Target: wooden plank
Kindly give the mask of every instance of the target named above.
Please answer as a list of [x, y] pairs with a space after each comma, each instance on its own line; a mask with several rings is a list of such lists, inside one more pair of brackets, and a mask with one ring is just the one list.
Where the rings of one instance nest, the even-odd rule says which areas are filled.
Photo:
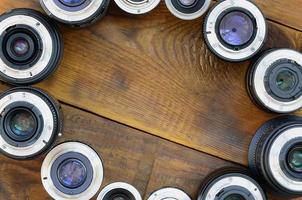
[[302, 10], [301, 6], [302, 4], [302, 0], [289, 0], [285, 1], [281, 0], [255, 0], [255, 1], [259, 7], [263, 10], [267, 18], [287, 26], [297, 29], [301, 31], [302, 29], [302, 20], [301, 22], [302, 14]]
[[[56, 143], [73, 140], [80, 141], [90, 145], [101, 155], [104, 163], [105, 176], [102, 188], [108, 184], [117, 181], [125, 181], [134, 185], [146, 199], [154, 190], [167, 186], [173, 186], [185, 190], [194, 200], [198, 193], [200, 184], [208, 174], [221, 167], [234, 166], [234, 164], [165, 140], [150, 135], [120, 124], [68, 106], [64, 104], [62, 107], [64, 115], [64, 130], [63, 135]], [[46, 200], [51, 199], [44, 189], [40, 180], [40, 168], [43, 161], [44, 155], [36, 159], [28, 161], [16, 161], [0, 155], [0, 169], [1, 173], [0, 190], [0, 199], [13, 200]], [[282, 200], [275, 197], [271, 197], [272, 200]]]
[[[222, 160], [187, 148], [141, 132], [119, 124], [73, 108], [65, 105], [63, 107], [65, 125], [63, 135], [57, 143], [72, 140], [82, 141], [92, 146], [101, 155], [104, 162], [105, 174], [104, 182], [102, 187], [109, 183], [117, 181], [125, 181], [131, 183], [137, 187], [142, 195], [147, 195], [155, 189], [169, 185], [182, 188], [193, 196], [197, 194], [199, 185], [206, 175], [217, 168], [225, 166], [231, 166], [232, 164]], [[7, 200], [24, 199], [33, 200], [50, 199], [44, 189], [40, 180], [40, 167], [42, 163], [43, 157], [30, 161], [18, 161], [12, 160], [1, 155], [0, 160], [1, 181], [0, 182], [0, 199]]]
[[[245, 74], [250, 62], [235, 64], [223, 62], [211, 54], [203, 41], [201, 34], [202, 20], [186, 21], [178, 20], [171, 16], [162, 3], [159, 8], [147, 15], [141, 16], [134, 16], [123, 13], [114, 6], [110, 9], [110, 13], [103, 21], [88, 28], [78, 30], [63, 28], [65, 43], [65, 56], [59, 69], [53, 77], [39, 85], [53, 94], [62, 101], [139, 129], [195, 149], [229, 160], [243, 164], [247, 163], [246, 149], [257, 127], [273, 116], [262, 111], [252, 104], [245, 90]], [[269, 22], [270, 35], [266, 47], [292, 47], [298, 49], [302, 48], [301, 32], [297, 31]], [[37, 7], [37, 1], [19, 1], [15, 4], [11, 1], [3, 0], [4, 4], [0, 8], [4, 10], [9, 7]]]

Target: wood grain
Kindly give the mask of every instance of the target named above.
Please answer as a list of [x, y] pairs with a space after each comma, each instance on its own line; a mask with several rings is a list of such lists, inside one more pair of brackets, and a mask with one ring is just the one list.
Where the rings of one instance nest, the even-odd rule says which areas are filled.
[[[136, 16], [123, 13], [112, 3], [109, 13], [104, 20], [88, 28], [77, 30], [62, 27], [65, 43], [65, 55], [62, 63], [57, 73], [48, 80], [38, 85], [53, 94], [60, 100], [67, 103], [130, 126], [200, 151], [242, 164], [247, 164], [247, 156], [246, 149], [256, 129], [263, 123], [274, 115], [265, 113], [252, 104], [246, 92], [245, 85], [245, 74], [250, 62], [234, 64], [221, 61], [211, 54], [205, 45], [201, 33], [202, 20], [182, 21], [175, 18], [168, 12], [163, 3], [159, 7], [148, 15]], [[301, 32], [280, 25], [269, 21], [269, 30], [270, 34], [265, 49], [280, 47], [290, 47], [302, 50]], [[24, 6], [29, 7], [37, 7], [37, 1], [11, 1], [3, 0], [4, 4], [1, 9]]]
[[[132, 184], [137, 187], [141, 194], [147, 198], [152, 191], [165, 186], [173, 186], [181, 188], [188, 192], [192, 197], [196, 196], [201, 182], [209, 173], [218, 168], [225, 166], [232, 166], [234, 165], [225, 161], [190, 149], [147, 134], [91, 114], [73, 108], [69, 106], [63, 105], [64, 119], [65, 123], [63, 136], [56, 143], [73, 140], [80, 141], [90, 145], [100, 154], [104, 162], [105, 174], [105, 178], [102, 187], [112, 182], [119, 181], [125, 181]], [[1, 155], [0, 160], [1, 181], [0, 182], [0, 200], [43, 200], [51, 199], [45, 191], [40, 180], [40, 168], [44, 156], [34, 160], [28, 161], [18, 161], [12, 160]]]
[[296, 29], [301, 31], [302, 29], [302, 22], [301, 20], [302, 14], [301, 10], [302, 0], [289, 0], [285, 1], [279, 0], [255, 0], [255, 1], [259, 7], [263, 10], [264, 10], [266, 17], [272, 20], [282, 24]]
[[[102, 188], [110, 183], [118, 181], [124, 181], [134, 185], [145, 199], [154, 191], [162, 187], [171, 186], [180, 188], [187, 192], [194, 199], [196, 199], [200, 185], [206, 176], [215, 170], [224, 167], [236, 166], [234, 164], [191, 149], [145, 133], [103, 118], [66, 105], [62, 105], [64, 117], [64, 128], [63, 135], [56, 142], [57, 144], [68, 141], [79, 141], [88, 144], [100, 154], [104, 163], [104, 169], [105, 175]], [[0, 169], [1, 173], [0, 190], [0, 200], [49, 200], [51, 199], [44, 189], [40, 180], [40, 168], [45, 155], [41, 155], [39, 158], [27, 161], [16, 161], [0, 155]], [[270, 200], [280, 200], [282, 199], [270, 196]], [[3, 90], [3, 86], [1, 86], [1, 91]]]

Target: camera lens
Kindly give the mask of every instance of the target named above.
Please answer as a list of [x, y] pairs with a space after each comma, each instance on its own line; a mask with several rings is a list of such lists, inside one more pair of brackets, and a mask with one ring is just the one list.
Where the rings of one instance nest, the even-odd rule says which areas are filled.
[[104, 17], [109, 6], [110, 0], [40, 0], [41, 5], [47, 14], [62, 23], [75, 27], [83, 27], [91, 24]]
[[219, 30], [220, 36], [223, 40], [225, 42], [229, 45], [237, 46], [241, 46], [249, 42], [253, 36], [254, 32], [254, 25], [252, 20], [248, 15], [243, 12], [239, 11], [233, 11], [223, 16], [219, 25]]
[[204, 36], [206, 43], [212, 52], [220, 58], [228, 61], [237, 62], [246, 60], [250, 58], [260, 51], [265, 41], [267, 34], [267, 28], [266, 21], [262, 13], [256, 5], [250, 1], [246, 0], [224, 0], [216, 4], [211, 10], [206, 17], [204, 25]]
[[257, 131], [250, 145], [249, 152], [249, 166], [253, 173], [260, 178], [265, 185], [276, 193], [286, 197], [295, 197], [302, 196], [302, 121], [302, 117], [292, 116], [285, 116], [287, 115], [275, 118], [263, 124]]
[[25, 159], [34, 157], [42, 153], [50, 147], [61, 130], [62, 123], [61, 120], [60, 107], [56, 101], [43, 91], [35, 88], [19, 87], [4, 92], [0, 97], [0, 110], [1, 114], [0, 123], [0, 150], [7, 156], [17, 159]]
[[140, 193], [138, 192], [136, 188], [131, 185], [127, 183], [121, 182], [116, 182], [108, 185], [104, 188], [102, 190], [98, 196], [97, 200], [142, 200]]
[[291, 170], [295, 171], [293, 172], [301, 173], [302, 171], [302, 144], [298, 145], [292, 149], [290, 151], [287, 157], [287, 162]]
[[128, 13], [133, 14], [144, 14], [153, 10], [160, 2], [160, 0], [115, 0], [115, 3], [123, 10]]
[[66, 142], [57, 146], [48, 153], [42, 164], [41, 173], [42, 182], [45, 189], [53, 199], [91, 199], [96, 194], [100, 187], [103, 179], [103, 165], [101, 159], [93, 149], [85, 144], [78, 142]]
[[169, 199], [178, 200], [191, 200], [191, 198], [183, 191], [177, 188], [169, 187], [165, 188], [163, 188], [156, 191], [152, 193], [148, 199], [149, 200], [165, 200]]
[[197, 199], [200, 200], [267, 200], [266, 196], [263, 190], [260, 186], [249, 174], [246, 169], [236, 168], [222, 168], [209, 175], [206, 179], [202, 185], [200, 192]]
[[25, 140], [31, 137], [35, 133], [37, 126], [37, 121], [34, 115], [30, 110], [22, 108], [18, 109], [17, 109], [10, 115], [12, 115], [11, 118], [8, 123], [9, 123], [9, 127], [11, 130], [10, 132], [14, 134], [14, 135], [18, 137], [22, 137]]
[[69, 188], [76, 188], [80, 186], [84, 183], [87, 176], [86, 168], [84, 164], [79, 160], [75, 159], [68, 159], [65, 161], [59, 166], [57, 174], [58, 174], [58, 178], [61, 184]]
[[254, 65], [252, 65], [247, 75], [247, 86], [249, 94], [256, 104], [267, 111], [279, 113], [289, 113], [299, 109], [302, 107], [302, 59], [302, 54], [293, 50], [287, 49], [280, 49], [276, 50], [267, 51]]
[[187, 20], [192, 20], [197, 18], [203, 15], [208, 9], [210, 5], [211, 1], [212, 0], [165, 0], [166, 5], [170, 12], [175, 16], [180, 19]]
[[20, 57], [26, 55], [29, 51], [29, 42], [24, 38], [18, 38], [14, 40], [12, 44], [12, 50], [16, 56]]
[[2, 15], [0, 15], [0, 46], [1, 44], [0, 53], [0, 78], [8, 83], [16, 85], [28, 85], [36, 83], [43, 80], [49, 76], [54, 72], [58, 65], [62, 55], [62, 40], [57, 26], [42, 14], [37, 11], [29, 9], [13, 9], [13, 10]]

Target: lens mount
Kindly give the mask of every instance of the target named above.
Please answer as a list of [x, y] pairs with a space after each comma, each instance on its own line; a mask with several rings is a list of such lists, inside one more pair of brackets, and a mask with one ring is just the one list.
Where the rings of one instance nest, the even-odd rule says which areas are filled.
[[109, 5], [110, 0], [80, 0], [76, 1], [60, 0], [40, 0], [40, 3], [47, 14], [51, 17], [65, 24], [75, 27], [83, 27], [91, 24], [104, 17]]
[[166, 5], [169, 10], [172, 14], [178, 18], [185, 20], [192, 20], [197, 18], [203, 15], [208, 9], [211, 3], [211, 0], [191, 0], [192, 2], [182, 2], [184, 0], [165, 0]]
[[63, 52], [62, 47], [62, 40], [57, 26], [42, 14], [37, 11], [29, 9], [14, 9], [0, 16], [0, 46], [1, 44], [0, 53], [0, 78], [8, 83], [16, 85], [28, 85], [33, 84], [45, 79], [53, 73], [57, 67], [61, 58]]
[[206, 179], [202, 186], [201, 190], [197, 199], [200, 200], [227, 200], [236, 197], [243, 200], [267, 200], [266, 196], [263, 190], [257, 182], [252, 178], [250, 176], [245, 170], [237, 168], [224, 168], [216, 171], [206, 178]]
[[265, 53], [250, 69], [247, 75], [247, 86], [251, 97], [259, 106], [271, 112], [282, 113], [289, 113], [300, 109], [302, 106], [302, 54], [296, 51], [289, 49], [280, 49], [276, 50], [272, 50]]
[[262, 125], [257, 131], [249, 147], [249, 166], [254, 175], [258, 176], [270, 189], [283, 196], [290, 197], [302, 196], [302, 178], [301, 173], [294, 171], [289, 167], [290, 152], [301, 145], [302, 141], [302, 118], [295, 116], [280, 116], [282, 117], [275, 118]]
[[222, 0], [212, 8], [206, 17], [204, 25], [204, 30], [203, 32], [206, 43], [212, 52], [219, 57], [227, 61], [236, 62], [244, 61], [250, 58], [260, 51], [267, 37], [267, 26], [266, 21], [262, 13], [256, 5], [250, 1], [246, 0]]
[[58, 145], [49, 152], [43, 162], [41, 170], [41, 177], [44, 188], [53, 199], [71, 199], [75, 200], [90, 199], [96, 194], [100, 187], [103, 179], [103, 163], [97, 152], [87, 145], [79, 142], [66, 142]]
[[97, 200], [112, 200], [120, 198], [130, 200], [142, 200], [141, 196], [137, 189], [131, 185], [127, 183], [121, 182], [116, 182], [108, 185], [104, 188], [102, 190], [99, 195], [98, 194]]
[[11, 158], [20, 159], [25, 159], [32, 158], [46, 151], [53, 143], [55, 139], [60, 133], [62, 125], [61, 119], [60, 108], [57, 102], [44, 92], [41, 90], [34, 88], [18, 87], [4, 92], [0, 97], [0, 110], [1, 114], [0, 123], [0, 151]]
[[177, 188], [167, 187], [168, 188], [163, 188], [156, 191], [152, 193], [148, 199], [149, 200], [163, 200], [167, 199], [184, 200], [191, 200], [191, 198], [183, 191]]
[[128, 13], [133, 14], [144, 14], [151, 11], [152, 10], [160, 3], [160, 0], [114, 0], [117, 5], [123, 10]]

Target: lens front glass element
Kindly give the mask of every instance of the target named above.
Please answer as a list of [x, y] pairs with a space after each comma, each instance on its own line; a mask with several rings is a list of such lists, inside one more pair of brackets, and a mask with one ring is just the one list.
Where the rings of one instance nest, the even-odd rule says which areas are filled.
[[21, 110], [18, 110], [13, 113], [9, 123], [9, 126], [11, 130], [13, 133], [14, 134], [19, 137], [23, 137], [27, 138], [35, 133], [37, 125], [36, 122], [35, 118], [33, 114], [33, 113], [28, 110], [24, 109], [19, 109]]
[[245, 13], [241, 11], [232, 11], [222, 17], [221, 21], [219, 25], [219, 34], [223, 41], [229, 45], [236, 46], [240, 46], [244, 45], [250, 41], [253, 36], [255, 27], [253, 22], [251, 18]]
[[278, 88], [282, 91], [286, 92], [292, 90], [296, 84], [296, 80], [295, 76], [291, 71], [287, 70], [282, 70], [284, 71], [279, 72], [276, 78], [276, 84]]
[[288, 157], [288, 163], [292, 171], [293, 170], [295, 172], [301, 173], [302, 171], [302, 145], [295, 147], [289, 152]]
[[230, 195], [223, 199], [226, 200], [246, 200], [242, 195], [238, 194], [232, 194]]
[[58, 178], [61, 184], [66, 187], [69, 188], [76, 188], [80, 186], [85, 182], [87, 175], [86, 167], [85, 166], [80, 160], [74, 159], [68, 159], [61, 164], [58, 169]]

